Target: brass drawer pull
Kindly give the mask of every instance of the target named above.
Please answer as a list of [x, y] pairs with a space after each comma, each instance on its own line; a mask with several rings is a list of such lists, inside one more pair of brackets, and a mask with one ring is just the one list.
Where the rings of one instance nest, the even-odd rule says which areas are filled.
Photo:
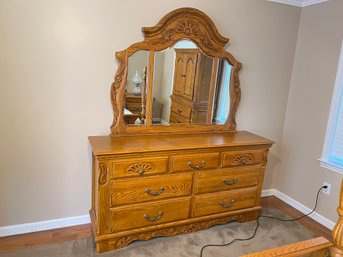
[[206, 163], [205, 160], [202, 160], [200, 165], [195, 165], [190, 161], [188, 162], [188, 166], [194, 169], [203, 169]]
[[141, 168], [139, 170], [138, 168], [138, 173], [141, 175], [143, 175], [145, 171], [145, 169]]
[[156, 196], [161, 194], [163, 193], [165, 189], [164, 187], [160, 187], [160, 190], [158, 191], [151, 191], [150, 189], [146, 188], [145, 187], [144, 192], [152, 196]]
[[236, 177], [231, 180], [227, 180], [226, 178], [224, 178], [223, 181], [226, 185], [233, 185], [237, 183], [238, 182], [238, 178]]
[[226, 205], [222, 200], [219, 204], [224, 208], [228, 208], [232, 207], [235, 203], [235, 200], [230, 200]]
[[148, 214], [144, 214], [144, 218], [148, 221], [149, 221], [153, 222], [158, 220], [163, 216], [163, 212], [159, 212], [158, 216], [154, 217], [150, 217]]
[[182, 110], [181, 109], [177, 109], [178, 113], [182, 113]]

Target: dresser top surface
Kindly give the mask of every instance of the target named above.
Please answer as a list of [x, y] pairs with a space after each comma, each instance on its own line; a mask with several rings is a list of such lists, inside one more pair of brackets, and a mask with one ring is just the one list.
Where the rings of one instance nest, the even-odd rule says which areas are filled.
[[145, 152], [161, 151], [206, 148], [243, 146], [256, 145], [270, 145], [274, 143], [273, 141], [246, 131], [239, 131], [237, 132], [207, 133], [201, 134], [183, 134], [161, 135], [149, 135], [127, 136], [90, 136], [89, 139], [94, 155], [98, 155], [123, 154]]

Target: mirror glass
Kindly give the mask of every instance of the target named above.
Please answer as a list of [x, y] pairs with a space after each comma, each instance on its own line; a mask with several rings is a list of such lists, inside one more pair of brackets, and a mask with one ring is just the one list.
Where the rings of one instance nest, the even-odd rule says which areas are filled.
[[230, 93], [231, 75], [232, 67], [229, 62], [225, 59], [220, 59], [218, 65], [217, 77], [215, 93], [215, 98], [213, 108], [213, 115], [212, 124], [225, 124], [229, 114], [230, 108]]
[[[213, 95], [210, 91], [211, 87], [213, 65], [215, 59], [202, 53], [195, 43], [189, 40], [181, 40], [171, 47], [162, 51], [155, 51], [155, 62], [153, 74], [153, 92], [152, 115], [152, 125], [159, 125], [184, 124], [190, 123], [195, 124], [206, 124], [209, 118], [211, 124], [225, 124], [230, 111], [230, 97], [231, 65], [225, 58], [219, 58], [217, 66], [217, 71]], [[149, 52], [144, 50], [139, 50], [128, 58], [128, 73], [124, 103], [124, 120], [127, 125], [144, 126], [145, 122], [147, 91], [146, 77], [149, 58]], [[213, 102], [209, 98], [210, 94], [214, 96]], [[208, 107], [212, 102], [212, 108]], [[211, 114], [207, 114], [210, 110]]]
[[145, 123], [146, 97], [146, 78], [149, 56], [149, 52], [144, 50], [139, 50], [129, 57], [128, 58], [128, 67], [127, 80], [123, 107], [124, 105], [124, 120], [126, 124], [133, 125], [144, 125]]
[[152, 125], [166, 125], [180, 123], [205, 124], [207, 119], [212, 69], [214, 58], [207, 56], [200, 51], [196, 44], [189, 40], [181, 40], [171, 47], [162, 51], [155, 52], [155, 59], [153, 87]]

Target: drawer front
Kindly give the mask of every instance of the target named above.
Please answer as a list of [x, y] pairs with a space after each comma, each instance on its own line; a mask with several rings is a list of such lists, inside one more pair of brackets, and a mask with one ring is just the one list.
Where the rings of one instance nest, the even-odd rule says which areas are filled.
[[194, 213], [194, 217], [202, 216], [207, 215], [218, 213], [226, 212], [239, 209], [249, 208], [254, 206], [256, 201], [256, 187], [252, 187], [254, 188], [249, 188], [233, 190], [229, 191], [210, 194], [204, 195], [195, 196]]
[[263, 162], [263, 155], [265, 150], [247, 150], [243, 151], [232, 151], [223, 153], [223, 158], [222, 167], [242, 166], [243, 165], [252, 165], [259, 164]]
[[259, 166], [248, 166], [246, 167], [239, 167], [235, 168], [218, 170], [202, 171], [199, 172], [197, 177], [196, 184], [196, 194], [207, 193], [245, 187], [256, 186], [258, 182], [259, 174]]
[[187, 118], [178, 114], [174, 112], [171, 112], [170, 117], [170, 123], [188, 123], [192, 120], [189, 118], [191, 117]]
[[219, 153], [207, 153], [203, 154], [197, 154], [185, 155], [175, 156], [171, 157], [172, 169], [174, 171], [185, 171], [196, 170], [213, 169], [218, 167]]
[[176, 101], [172, 101], [171, 111], [188, 119], [190, 119], [191, 115], [192, 108], [186, 105]]
[[140, 113], [142, 110], [142, 104], [138, 103], [133, 103], [127, 102], [126, 105], [126, 109], [127, 109], [134, 113]]
[[149, 174], [158, 174], [165, 173], [167, 168], [168, 157], [160, 157], [158, 158], [138, 158], [126, 160], [119, 160], [112, 163], [111, 176], [113, 178], [120, 177], [137, 176], [141, 176]]
[[188, 173], [189, 174], [181, 174], [169, 175], [157, 177], [151, 177], [139, 179], [117, 180], [113, 181], [111, 185], [111, 206], [113, 207], [118, 205], [132, 203], [155, 200], [168, 198], [173, 197], [187, 196], [191, 194], [192, 182], [192, 174]]
[[125, 207], [119, 207], [111, 209], [111, 232], [114, 232], [132, 229], [149, 226], [185, 219], [187, 219], [189, 215], [190, 197], [182, 198], [170, 200], [166, 200], [150, 203], [138, 204]]

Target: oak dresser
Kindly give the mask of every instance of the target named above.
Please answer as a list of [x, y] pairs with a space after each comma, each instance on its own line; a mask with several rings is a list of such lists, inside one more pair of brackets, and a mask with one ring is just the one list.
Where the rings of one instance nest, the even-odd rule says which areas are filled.
[[93, 187], [91, 215], [93, 231], [96, 236], [96, 250], [100, 252], [123, 247], [135, 240], [147, 239], [158, 236], [167, 236], [186, 233], [235, 220], [242, 222], [255, 219], [260, 209], [260, 197], [267, 160], [268, 151], [272, 141], [247, 132], [224, 132], [208, 134], [157, 135], [134, 137], [118, 137], [102, 136], [89, 138], [93, 151]]

